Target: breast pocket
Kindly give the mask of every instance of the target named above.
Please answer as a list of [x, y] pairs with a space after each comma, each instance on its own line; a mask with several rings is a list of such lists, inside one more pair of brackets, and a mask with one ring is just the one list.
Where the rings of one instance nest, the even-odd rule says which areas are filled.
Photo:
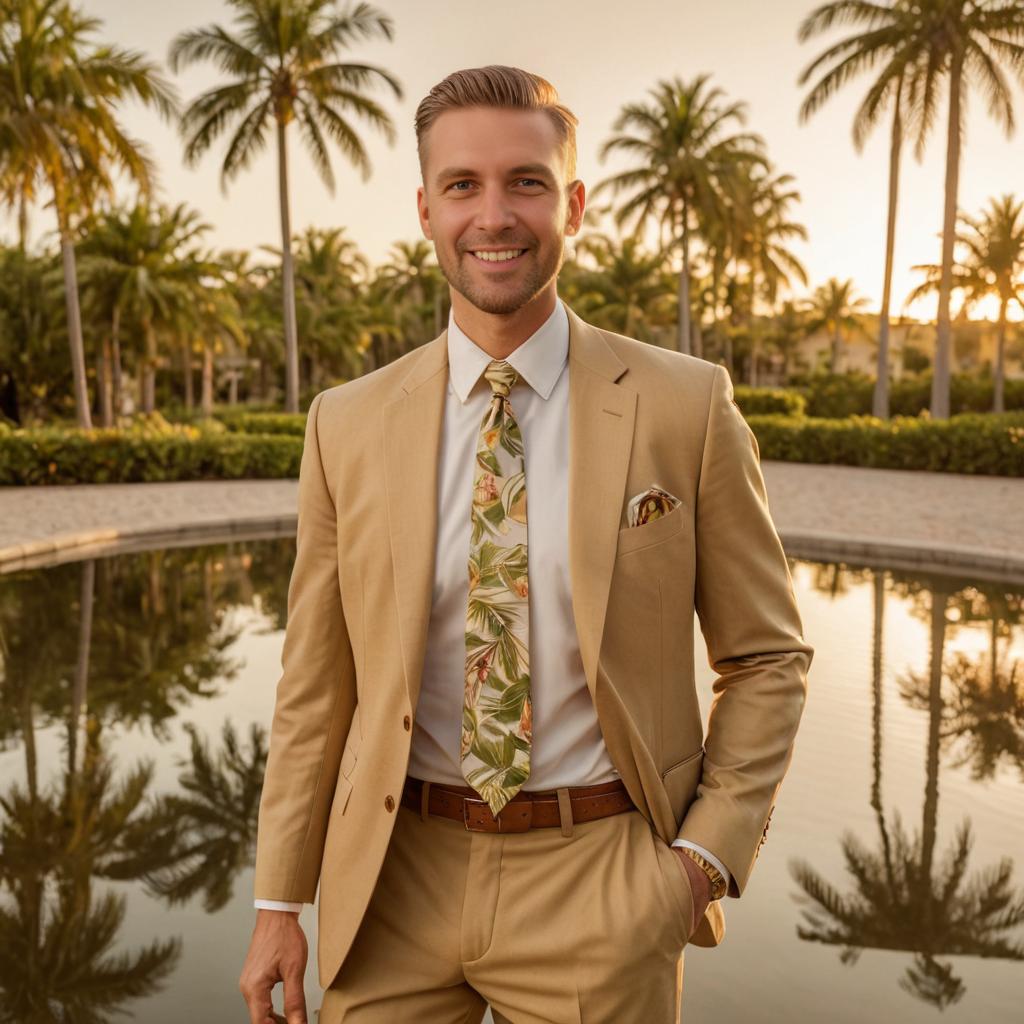
[[676, 536], [689, 520], [689, 510], [682, 502], [668, 513], [641, 525], [626, 527], [618, 531], [617, 557], [619, 557], [660, 544]]

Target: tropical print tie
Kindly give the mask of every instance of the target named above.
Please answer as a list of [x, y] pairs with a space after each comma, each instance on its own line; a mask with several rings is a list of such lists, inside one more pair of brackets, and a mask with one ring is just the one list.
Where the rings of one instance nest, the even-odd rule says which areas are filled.
[[464, 699], [461, 736], [461, 763], [463, 776], [489, 805], [495, 816], [525, 783], [530, 773], [532, 722], [528, 645], [527, 499], [522, 436], [508, 397], [518, 378], [516, 370], [503, 360], [492, 360], [484, 373], [492, 388], [492, 399], [480, 428], [475, 458], [471, 518]]

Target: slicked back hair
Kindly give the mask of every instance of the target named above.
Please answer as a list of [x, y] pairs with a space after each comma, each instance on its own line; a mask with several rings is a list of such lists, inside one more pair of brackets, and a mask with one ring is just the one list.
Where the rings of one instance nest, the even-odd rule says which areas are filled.
[[575, 180], [577, 156], [576, 143], [576, 127], [579, 119], [563, 104], [559, 102], [557, 90], [547, 79], [519, 68], [503, 65], [490, 65], [485, 67], [464, 69], [452, 73], [434, 86], [418, 105], [414, 121], [421, 175], [425, 179], [427, 133], [434, 122], [444, 111], [474, 107], [493, 107], [543, 111], [552, 121], [563, 149], [567, 183]]

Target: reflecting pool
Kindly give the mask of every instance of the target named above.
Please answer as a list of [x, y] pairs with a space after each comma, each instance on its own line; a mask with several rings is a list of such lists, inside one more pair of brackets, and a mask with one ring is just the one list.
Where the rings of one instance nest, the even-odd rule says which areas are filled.
[[[283, 635], [294, 540], [277, 538], [137, 552], [0, 575], [0, 1021], [242, 1022], [247, 1018], [236, 984], [252, 926], [252, 869], [257, 813]], [[941, 576], [888, 566], [866, 567], [793, 558], [790, 562], [807, 638], [816, 648], [803, 724], [768, 836], [743, 899], [726, 901], [727, 936], [721, 947], [686, 950], [684, 1020], [690, 1022], [1018, 1021], [1024, 989], [1024, 584]], [[701, 652], [697, 668], [706, 712], [713, 674]], [[312, 1021], [318, 995], [312, 949], [306, 987]], [[301, 918], [313, 945], [316, 914], [308, 907]], [[695, 650], [705, 649], [695, 622]]]

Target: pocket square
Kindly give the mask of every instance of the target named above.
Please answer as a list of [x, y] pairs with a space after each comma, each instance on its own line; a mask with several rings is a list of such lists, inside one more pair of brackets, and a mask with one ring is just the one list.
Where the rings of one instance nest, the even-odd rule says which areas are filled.
[[631, 527], [639, 526], [668, 513], [681, 504], [681, 500], [656, 484], [632, 497], [629, 501], [627, 508], [627, 524]]

